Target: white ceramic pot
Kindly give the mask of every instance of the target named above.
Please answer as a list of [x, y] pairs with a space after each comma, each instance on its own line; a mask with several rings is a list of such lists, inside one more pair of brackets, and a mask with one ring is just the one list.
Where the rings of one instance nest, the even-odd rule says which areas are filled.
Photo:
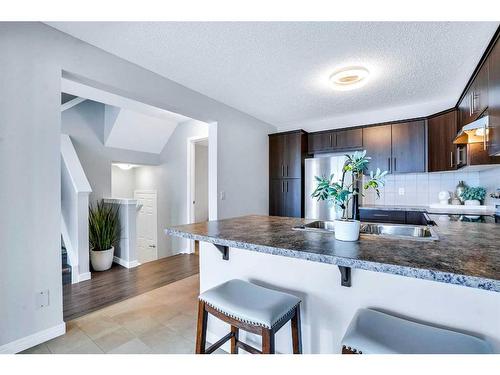
[[335, 239], [342, 241], [356, 241], [359, 239], [360, 227], [360, 221], [356, 220], [334, 220], [334, 227]]
[[90, 255], [92, 266], [95, 271], [104, 271], [110, 269], [113, 262], [114, 247], [109, 248], [111, 249], [106, 250], [102, 250], [98, 251], [90, 250]]
[[471, 206], [480, 206], [481, 204], [482, 203], [478, 200], [465, 200], [464, 203], [464, 205]]

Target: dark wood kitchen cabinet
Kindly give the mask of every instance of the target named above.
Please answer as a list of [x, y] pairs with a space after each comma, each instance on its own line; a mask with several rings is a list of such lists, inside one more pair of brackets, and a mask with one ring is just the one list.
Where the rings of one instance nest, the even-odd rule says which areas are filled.
[[457, 169], [456, 150], [456, 145], [452, 144], [457, 132], [457, 111], [451, 111], [446, 113], [432, 117], [428, 119], [428, 171], [431, 172], [448, 171]]
[[459, 111], [459, 122], [458, 127], [460, 128], [474, 121], [485, 111], [488, 106], [489, 87], [489, 65], [488, 61], [485, 61], [466, 93], [458, 105]]
[[297, 132], [279, 133], [269, 135], [269, 162], [270, 178], [301, 178], [302, 176], [303, 162], [306, 155], [306, 148], [307, 134], [302, 131], [295, 131]]
[[488, 141], [488, 149], [489, 155], [492, 155], [500, 153], [500, 42], [497, 41], [496, 45], [491, 52], [488, 59], [489, 69], [488, 101], [489, 126]]
[[355, 129], [351, 129], [341, 130], [336, 132], [336, 149], [342, 150], [355, 149], [361, 149], [363, 146], [362, 128], [357, 128]]
[[335, 131], [330, 131], [328, 132], [310, 133], [308, 136], [308, 153], [311, 154], [323, 152], [328, 152], [334, 149], [336, 142]]
[[391, 164], [391, 125], [382, 125], [380, 126], [371, 126], [363, 129], [363, 147], [367, 152], [367, 156], [371, 157], [368, 167], [368, 171], [373, 170], [375, 171], [378, 168], [382, 170], [387, 170], [390, 172]]
[[398, 173], [421, 172], [425, 171], [425, 152], [426, 148], [425, 143], [425, 120], [366, 127], [363, 130], [363, 147], [367, 152], [367, 156], [372, 157], [368, 166], [368, 171], [377, 169], [386, 170], [390, 173]]
[[278, 133], [269, 135], [269, 165], [270, 175], [269, 198], [269, 214], [276, 216], [284, 216], [303, 217], [303, 175], [304, 161], [307, 151], [307, 134], [303, 131], [293, 131], [295, 132]]
[[308, 134], [308, 153], [311, 154], [319, 153], [343, 151], [361, 149], [363, 145], [362, 142], [362, 128], [357, 128], [353, 129], [345, 129], [336, 131], [332, 131], [313, 133]]
[[401, 123], [392, 125], [392, 165], [391, 169], [392, 173], [424, 172], [426, 168], [425, 163], [426, 160], [425, 155], [426, 146], [425, 145], [425, 120]]

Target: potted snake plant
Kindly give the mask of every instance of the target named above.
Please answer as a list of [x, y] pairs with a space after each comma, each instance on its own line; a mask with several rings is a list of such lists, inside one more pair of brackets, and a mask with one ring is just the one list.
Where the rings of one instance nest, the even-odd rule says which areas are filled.
[[89, 211], [89, 232], [90, 254], [91, 262], [92, 266], [95, 271], [104, 271], [109, 269], [113, 263], [114, 247], [119, 241], [119, 225], [118, 208], [110, 204], [105, 204], [102, 199], [94, 206], [90, 204]]
[[[356, 241], [359, 239], [360, 225], [360, 221], [353, 218], [349, 218], [348, 206], [352, 199], [356, 201], [359, 195], [363, 196], [358, 187], [361, 180], [371, 158], [366, 156], [366, 150], [362, 151], [357, 151], [351, 155], [346, 155], [346, 160], [343, 166], [341, 180], [335, 180], [333, 173], [330, 177], [322, 176], [315, 176], [318, 185], [312, 194], [312, 197], [318, 200], [324, 200], [339, 207], [342, 211], [342, 215], [340, 219], [334, 221], [334, 227], [335, 239], [343, 241]], [[371, 171], [368, 179], [362, 187], [362, 190], [375, 189], [378, 198], [380, 196], [379, 187], [384, 186], [384, 176], [388, 173], [377, 168], [375, 172]]]

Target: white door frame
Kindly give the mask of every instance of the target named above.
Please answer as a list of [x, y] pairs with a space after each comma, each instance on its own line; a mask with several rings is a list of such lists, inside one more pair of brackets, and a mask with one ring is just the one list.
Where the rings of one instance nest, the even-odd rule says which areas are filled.
[[[136, 193], [153, 194], [155, 194], [155, 202], [156, 206], [155, 208], [156, 216], [155, 220], [156, 224], [156, 227], [154, 232], [154, 236], [156, 245], [155, 252], [156, 256], [156, 260], [159, 259], [158, 254], [158, 197], [157, 190], [147, 189], [137, 189], [135, 190], [134, 191], [134, 199], [136, 199]], [[137, 246], [137, 242], [138, 234], [136, 233], [136, 243], [137, 259], [139, 258], [138, 253], [139, 250]], [[136, 226], [136, 230], [137, 232], [137, 224]]]
[[[204, 135], [205, 136], [199, 136], [189, 137], [187, 140], [187, 210], [187, 223], [193, 223], [195, 220], [195, 209], [194, 205], [195, 197], [195, 188], [196, 184], [195, 171], [196, 149], [196, 144], [206, 140], [208, 140], [209, 144], [209, 149], [211, 145], [210, 142], [209, 137]], [[188, 252], [193, 254], [194, 250], [194, 241], [189, 239]], [[210, 160], [210, 150], [209, 152], [209, 159], [208, 168], [209, 180], [210, 178], [211, 169]], [[210, 185], [209, 187], [209, 201], [210, 199]], [[209, 206], [209, 213], [210, 211], [210, 204]]]

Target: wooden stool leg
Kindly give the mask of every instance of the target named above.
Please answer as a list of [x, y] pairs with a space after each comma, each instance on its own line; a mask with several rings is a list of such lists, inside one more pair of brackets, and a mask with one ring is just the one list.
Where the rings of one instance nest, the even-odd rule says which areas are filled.
[[293, 346], [293, 353], [296, 354], [302, 354], [302, 348], [301, 329], [300, 310], [300, 306], [295, 307], [295, 313], [291, 321], [292, 340]]
[[231, 354], [238, 354], [238, 348], [236, 345], [237, 342], [239, 338], [239, 328], [235, 327], [236, 326], [231, 326], [231, 332], [233, 335], [231, 338]]
[[263, 329], [262, 332], [262, 354], [275, 354], [275, 336], [274, 332], [270, 329]]
[[197, 330], [196, 341], [195, 354], [205, 354], [206, 344], [206, 334], [207, 326], [208, 314], [205, 308], [205, 303], [200, 300], [199, 302], [198, 311]]

